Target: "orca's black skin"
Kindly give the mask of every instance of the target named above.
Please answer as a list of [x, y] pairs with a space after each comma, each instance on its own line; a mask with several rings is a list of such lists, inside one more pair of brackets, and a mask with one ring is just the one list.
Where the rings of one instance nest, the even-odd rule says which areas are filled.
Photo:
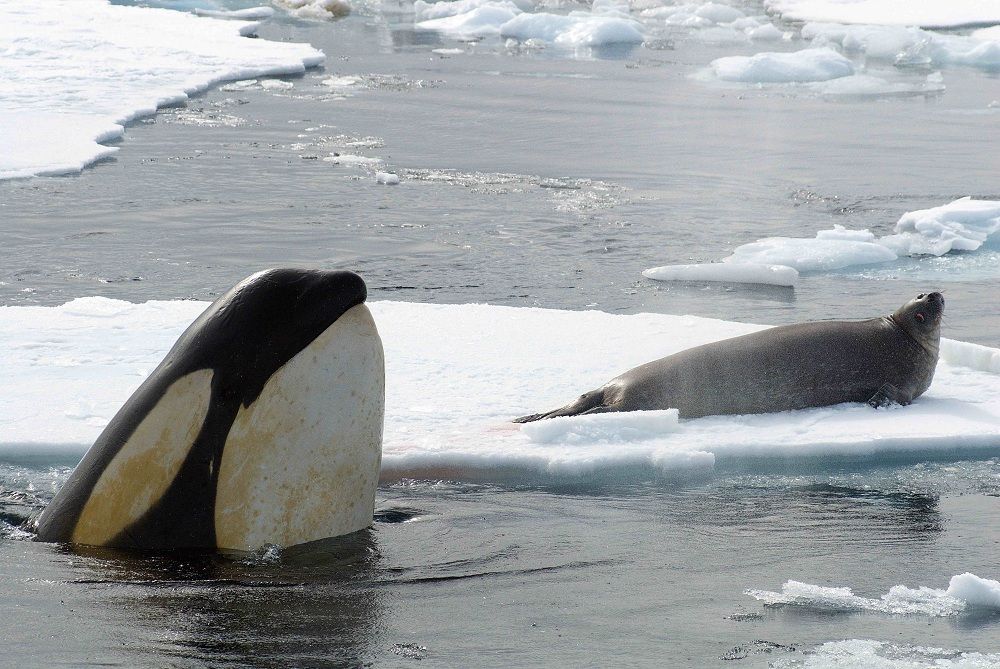
[[155, 550], [217, 547], [214, 523], [216, 488], [224, 444], [240, 406], [249, 406], [259, 395], [270, 377], [346, 312], [366, 299], [367, 291], [363, 280], [353, 272], [292, 269], [273, 269], [250, 276], [211, 304], [184, 332], [161, 363], [117, 413], [38, 520], [37, 540], [56, 542], [70, 541], [79, 516], [101, 474], [168, 388], [181, 377], [198, 370], [213, 369], [212, 393], [207, 417], [180, 471], [162, 498], [147, 513], [113, 539], [109, 546]]

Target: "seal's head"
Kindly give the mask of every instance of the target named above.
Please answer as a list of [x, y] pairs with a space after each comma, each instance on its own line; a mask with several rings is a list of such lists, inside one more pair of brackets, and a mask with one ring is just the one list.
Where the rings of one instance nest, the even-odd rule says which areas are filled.
[[902, 306], [891, 315], [891, 320], [925, 348], [936, 353], [938, 349], [940, 338], [940, 327], [944, 309], [944, 298], [938, 291], [925, 294], [922, 293]]

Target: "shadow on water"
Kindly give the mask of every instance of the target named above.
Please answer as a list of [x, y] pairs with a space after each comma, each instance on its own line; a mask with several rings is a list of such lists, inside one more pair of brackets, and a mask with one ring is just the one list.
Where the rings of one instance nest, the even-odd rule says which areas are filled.
[[383, 607], [381, 592], [374, 585], [380, 554], [373, 532], [367, 530], [344, 537], [319, 541], [282, 550], [270, 548], [252, 554], [196, 552], [145, 554], [79, 547], [72, 552], [84, 559], [74, 560], [73, 569], [82, 575], [68, 583], [72, 588], [84, 588], [97, 597], [108, 624], [122, 626], [136, 642], [128, 647], [145, 656], [151, 647], [160, 655], [197, 666], [286, 666], [305, 667], [358, 666], [369, 660], [374, 650], [372, 643]]

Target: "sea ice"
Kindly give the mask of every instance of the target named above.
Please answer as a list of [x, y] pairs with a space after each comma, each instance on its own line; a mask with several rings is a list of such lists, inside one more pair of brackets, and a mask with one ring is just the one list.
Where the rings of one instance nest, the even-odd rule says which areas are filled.
[[[979, 450], [986, 458], [1000, 453], [1000, 350], [945, 340], [934, 381], [929, 391], [910, 406], [880, 412], [860, 404], [751, 416], [727, 416], [677, 422], [670, 411], [584, 416], [521, 426], [509, 422], [515, 416], [556, 408], [633, 366], [703, 343], [760, 330], [761, 326], [694, 317], [654, 314], [620, 315], [478, 305], [441, 305], [375, 301], [370, 304], [386, 349], [387, 390], [382, 479], [417, 477], [501, 482], [564, 476], [601, 477], [619, 469], [674, 475], [702, 471], [737, 457], [743, 463], [775, 458], [850, 457], [884, 459], [891, 453], [962, 449], [967, 457]], [[0, 425], [0, 460], [79, 458], [124, 401], [166, 353], [180, 333], [207, 305], [189, 301], [132, 303], [91, 296], [56, 307], [0, 307]]]
[[818, 236], [814, 239], [779, 237], [766, 238], [737, 247], [731, 255], [723, 259], [724, 263], [741, 264], [745, 263], [782, 265], [791, 267], [801, 272], [830, 271], [852, 266], [882, 263], [896, 260], [898, 256], [891, 250], [874, 242], [860, 241], [850, 239], [824, 238]]
[[1000, 201], [980, 200], [964, 197], [942, 206], [905, 213], [895, 224], [893, 234], [878, 238], [868, 230], [849, 230], [837, 224], [832, 230], [819, 231], [814, 238], [770, 237], [737, 247], [731, 255], [722, 260], [726, 263], [742, 263], [786, 265], [801, 271], [828, 271], [854, 266], [891, 262], [905, 255], [915, 256], [924, 255], [942, 256], [952, 251], [974, 251], [980, 248], [990, 236], [1000, 230]]
[[344, 154], [334, 153], [329, 156], [323, 158], [323, 161], [346, 166], [371, 167], [379, 164], [383, 161], [378, 158], [352, 154]]
[[309, 45], [244, 38], [258, 24], [202, 17], [164, 9], [111, 5], [105, 0], [48, 0], [44, 2], [0, 2], [0, 44], [4, 44], [0, 88], [0, 179], [77, 172], [118, 149], [100, 144], [124, 134], [124, 124], [137, 117], [152, 113], [160, 106], [182, 102], [191, 94], [221, 81], [301, 72], [324, 61], [323, 54]]
[[380, 171], [375, 174], [377, 184], [390, 185], [397, 185], [400, 183], [400, 179], [398, 175], [394, 173]]
[[525, 12], [519, 5], [507, 0], [459, 0], [455, 2], [426, 3], [419, 0], [415, 5], [418, 29], [439, 31], [459, 37], [477, 37], [495, 35], [525, 43], [539, 40], [566, 46], [596, 46], [618, 43], [641, 43], [644, 38], [640, 23], [628, 17], [628, 7], [610, 2], [594, 2], [589, 12], [576, 11], [566, 15], [541, 12], [537, 13]]
[[298, 18], [318, 20], [328, 20], [348, 15], [353, 10], [349, 0], [273, 0], [274, 4], [284, 9], [290, 14]]
[[271, 18], [274, 14], [274, 9], [270, 7], [261, 6], [236, 10], [227, 10], [194, 8], [192, 11], [195, 15], [209, 17], [251, 21]]
[[799, 274], [796, 269], [784, 265], [748, 263], [710, 263], [687, 265], [662, 266], [645, 270], [641, 273], [647, 278], [662, 281], [703, 281], [791, 286], [797, 285]]
[[768, 664], [774, 669], [985, 669], [993, 669], [1000, 666], [1000, 654], [993, 653], [963, 652], [944, 648], [901, 645], [875, 640], [850, 639], [828, 642], [807, 652], [807, 656], [803, 659], [779, 658]]
[[893, 586], [877, 599], [855, 595], [849, 587], [831, 587], [815, 585], [790, 580], [783, 584], [781, 593], [758, 590], [748, 590], [747, 594], [769, 605], [781, 605], [798, 606], [812, 609], [851, 612], [863, 611], [894, 614], [921, 614], [931, 616], [952, 616], [974, 609], [1000, 610], [1000, 582], [980, 577], [970, 573], [952, 576], [947, 590], [921, 586], [915, 589], [902, 585]]
[[765, 7], [771, 12], [781, 14], [784, 19], [798, 21], [819, 21], [840, 23], [897, 25], [941, 28], [1000, 23], [1000, 4], [993, 0], [949, 0], [945, 2], [930, 0], [764, 0]]
[[851, 25], [820, 23], [807, 23], [802, 30], [802, 36], [816, 47], [833, 44], [847, 52], [863, 53], [868, 58], [890, 60], [899, 65], [934, 67], [958, 65], [994, 70], [1000, 67], [1000, 36], [985, 30], [969, 36], [939, 33], [911, 27], [868, 25]]
[[824, 81], [854, 74], [854, 65], [849, 59], [829, 48], [815, 48], [791, 52], [765, 52], [750, 56], [735, 56], [719, 58], [711, 62], [710, 67], [720, 80], [752, 83], [783, 83]]

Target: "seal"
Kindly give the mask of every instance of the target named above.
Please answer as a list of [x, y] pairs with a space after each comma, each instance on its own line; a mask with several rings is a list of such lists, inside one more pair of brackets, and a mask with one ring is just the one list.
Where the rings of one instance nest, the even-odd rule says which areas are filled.
[[380, 462], [384, 406], [384, 360], [381, 340], [365, 301], [367, 291], [363, 280], [352, 272], [272, 269], [248, 277], [211, 304], [184, 332], [160, 364], [116, 414], [35, 524], [38, 540], [146, 550], [197, 549], [253, 550], [267, 544], [287, 546], [350, 533], [371, 525]]
[[712, 415], [753, 414], [831, 405], [848, 402], [866, 402], [877, 408], [891, 403], [908, 404], [929, 388], [937, 364], [944, 299], [939, 292], [919, 295], [888, 316], [859, 321], [822, 321], [781, 326], [688, 349], [632, 369], [564, 407], [551, 411], [517, 418], [513, 422], [522, 423], [548, 418], [616, 411], [678, 409], [681, 418], [694, 418]]

